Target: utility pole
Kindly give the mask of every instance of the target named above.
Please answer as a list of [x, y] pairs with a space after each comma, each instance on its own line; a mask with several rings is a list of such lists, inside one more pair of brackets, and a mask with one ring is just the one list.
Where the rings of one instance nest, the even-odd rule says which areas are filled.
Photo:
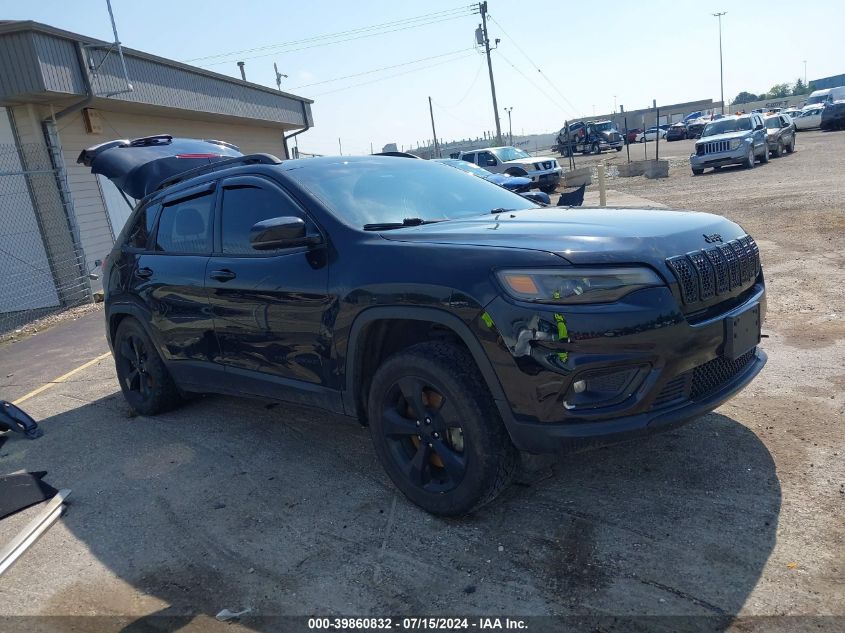
[[[501, 127], [497, 102], [493, 72], [490, 51], [491, 51], [486, 19], [487, 11], [487, 0], [479, 3], [478, 7], [482, 19], [482, 23], [476, 33], [476, 38], [478, 43], [484, 46], [486, 55], [490, 82], [494, 113], [496, 126], [497, 144], [502, 145], [502, 140]], [[498, 38], [495, 43], [498, 44]]]
[[339, 136], [338, 140], [339, 150], [339, 155], [341, 156], [343, 155], [342, 152], [341, 138]]
[[433, 140], [435, 151], [438, 157], [441, 157], [436, 133], [434, 120], [433, 113], [432, 101], [430, 95], [428, 98], [429, 102], [431, 121], [432, 126]]
[[806, 90], [807, 82], [807, 60], [803, 60], [804, 68], [804, 80], [805, 88]]
[[721, 28], [721, 17], [727, 13], [725, 12], [719, 12], [711, 15], [718, 18], [719, 24], [719, 46], [720, 68], [720, 78], [722, 110], [722, 114], [724, 115], [725, 108], [724, 105], [724, 94], [723, 71], [722, 43]]
[[507, 107], [503, 109], [508, 113], [509, 129], [509, 142], [512, 147], [513, 144], [512, 124], [511, 117], [511, 113], [514, 107]]
[[617, 95], [614, 95], [614, 106], [613, 113], [616, 114], [617, 110]]
[[245, 62], [243, 61], [238, 61], [237, 64], [240, 70], [241, 76], [243, 81], [246, 81], [245, 68]]

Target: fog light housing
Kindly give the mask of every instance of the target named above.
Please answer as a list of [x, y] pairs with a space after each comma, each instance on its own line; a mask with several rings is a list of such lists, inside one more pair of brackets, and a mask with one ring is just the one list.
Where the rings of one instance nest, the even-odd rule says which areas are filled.
[[597, 370], [579, 374], [571, 384], [564, 398], [563, 405], [567, 410], [588, 409], [609, 406], [624, 401], [632, 395], [641, 384], [647, 373], [648, 366], [636, 366], [623, 368]]

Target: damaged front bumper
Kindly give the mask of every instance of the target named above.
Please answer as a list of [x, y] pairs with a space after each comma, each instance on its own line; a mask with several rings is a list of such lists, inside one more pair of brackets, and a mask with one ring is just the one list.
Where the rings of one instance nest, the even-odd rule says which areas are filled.
[[587, 444], [607, 444], [675, 426], [712, 410], [741, 390], [762, 370], [767, 356], [755, 346], [735, 352], [726, 347], [727, 320], [755, 309], [761, 321], [765, 313], [765, 290], [761, 279], [726, 311], [699, 322], [689, 322], [668, 287], [643, 289], [632, 293], [618, 302], [598, 305], [560, 306], [525, 304], [500, 297], [491, 302], [476, 323], [477, 334], [496, 371], [511, 410], [505, 422], [515, 444], [521, 449], [539, 454]]

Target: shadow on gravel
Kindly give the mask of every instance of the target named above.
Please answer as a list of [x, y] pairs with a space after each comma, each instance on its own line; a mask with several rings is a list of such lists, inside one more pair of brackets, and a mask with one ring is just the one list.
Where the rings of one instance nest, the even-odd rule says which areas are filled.
[[[18, 442], [5, 461], [6, 468], [46, 468], [54, 485], [73, 488], [72, 504], [63, 522], [101, 563], [129, 586], [116, 592], [114, 579], [101, 586], [86, 573], [49, 598], [44, 610], [67, 614], [86, 604], [93, 612], [121, 614], [156, 612], [150, 616], [122, 618], [127, 631], [169, 630], [193, 623], [208, 631], [220, 609], [253, 610], [240, 623], [255, 630], [280, 627], [263, 618], [282, 615], [542, 615], [594, 617], [598, 615], [709, 616], [709, 630], [722, 630], [748, 599], [773, 548], [782, 496], [772, 457], [754, 433], [727, 416], [711, 414], [680, 429], [633, 443], [559, 458], [552, 477], [531, 486], [515, 486], [485, 509], [464, 520], [442, 520], [426, 515], [397, 494], [376, 461], [365, 429], [347, 420], [288, 406], [216, 397], [204, 398], [157, 418], [130, 418], [122, 399], [115, 395], [40, 422], [47, 435], [37, 442]], [[21, 564], [7, 575], [9, 582], [24, 582]], [[660, 618], [641, 630], [663, 630]], [[666, 630], [681, 628], [666, 619]]]

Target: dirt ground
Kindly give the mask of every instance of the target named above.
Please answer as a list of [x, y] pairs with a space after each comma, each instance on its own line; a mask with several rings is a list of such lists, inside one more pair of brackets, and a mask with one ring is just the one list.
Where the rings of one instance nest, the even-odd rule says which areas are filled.
[[[221, 397], [203, 397], [170, 414], [149, 418], [131, 416], [117, 388], [112, 363], [106, 359], [29, 400], [25, 407], [41, 422], [46, 436], [34, 442], [11, 438], [0, 450], [0, 472], [46, 469], [52, 485], [73, 489], [69, 511], [0, 581], [0, 617], [23, 630], [35, 629], [34, 615], [102, 616], [80, 620], [49, 620], [57, 629], [142, 630], [141, 623], [162, 630], [209, 630], [220, 609], [252, 609], [235, 628], [270, 630], [269, 615], [648, 616], [652, 618], [583, 628], [596, 631], [683, 630], [845, 630], [845, 472], [843, 418], [845, 411], [845, 133], [800, 132], [796, 152], [750, 170], [732, 167], [693, 178], [685, 162], [693, 141], [660, 144], [661, 157], [671, 157], [670, 179], [610, 178], [608, 187], [675, 207], [718, 213], [740, 223], [759, 243], [768, 285], [768, 312], [764, 329], [768, 366], [752, 385], [728, 404], [680, 429], [631, 444], [560, 457], [550, 478], [511, 488], [498, 500], [466, 520], [443, 520], [425, 514], [398, 494], [376, 461], [366, 430], [347, 420], [291, 406]], [[0, 544], [9, 540], [37, 511], [33, 509], [0, 521]], [[626, 160], [624, 152], [577, 159], [579, 165]], [[528, 630], [567, 630], [550, 620], [535, 620]], [[304, 620], [280, 625], [273, 630], [306, 630]]]

